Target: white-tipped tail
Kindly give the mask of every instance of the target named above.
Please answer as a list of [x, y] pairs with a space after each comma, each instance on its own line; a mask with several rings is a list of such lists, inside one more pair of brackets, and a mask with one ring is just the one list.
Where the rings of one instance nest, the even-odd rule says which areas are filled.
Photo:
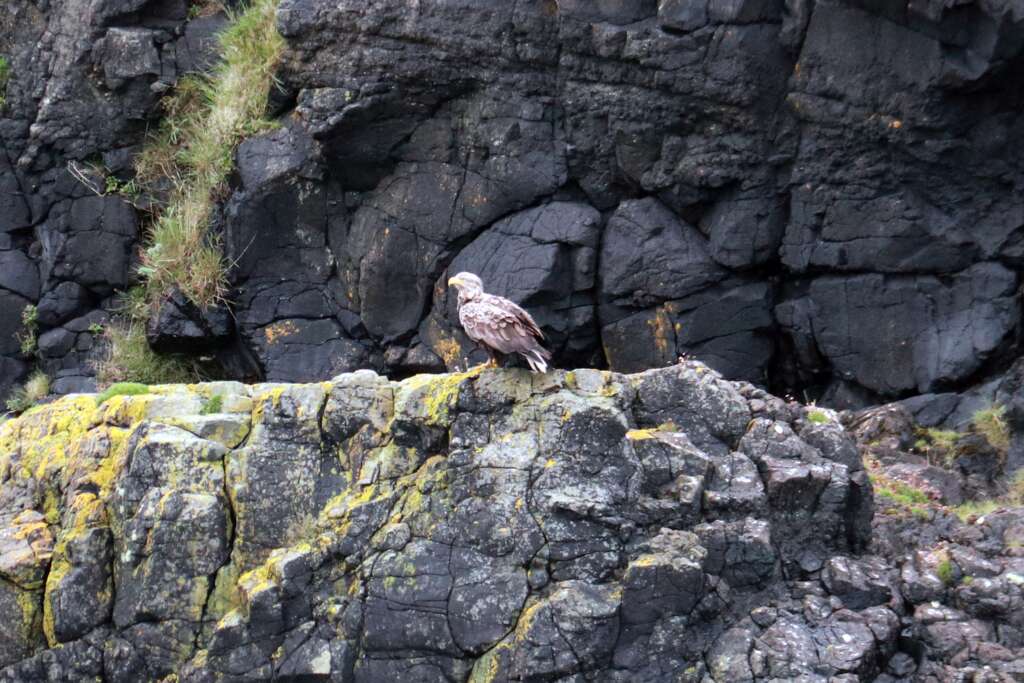
[[547, 372], [547, 363], [545, 358], [540, 351], [535, 349], [525, 353], [521, 354], [526, 360], [532, 371], [537, 372], [542, 374]]

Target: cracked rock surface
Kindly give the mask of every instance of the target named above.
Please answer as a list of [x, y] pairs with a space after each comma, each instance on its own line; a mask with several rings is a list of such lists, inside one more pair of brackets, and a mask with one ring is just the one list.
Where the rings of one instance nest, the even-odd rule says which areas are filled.
[[[367, 367], [394, 377], [458, 369], [475, 350], [453, 321], [445, 278], [456, 270], [476, 270], [493, 290], [530, 308], [549, 337], [557, 365], [636, 372], [694, 356], [727, 376], [856, 407], [925, 392], [961, 390], [996, 371], [1018, 342], [1024, 235], [1024, 171], [1016, 143], [1024, 136], [1024, 20], [1013, 0], [895, 3], [846, 0], [601, 0], [458, 0], [281, 0], [276, 23], [287, 44], [270, 109], [282, 126], [249, 138], [237, 149], [233, 176], [213, 217], [231, 268], [233, 314], [211, 324], [175, 304], [156, 317], [150, 336], [156, 348], [216, 352], [234, 380], [308, 382]], [[226, 22], [223, 15], [191, 17], [186, 0], [8, 0], [0, 26], [0, 51], [13, 65], [0, 122], [0, 397], [40, 364], [58, 393], [91, 390], [96, 341], [85, 331], [115, 308], [115, 295], [132, 285], [144, 214], [99, 184], [89, 189], [68, 171], [99, 161], [122, 183], [131, 180], [133, 159], [160, 115], [159, 102], [183, 74], [210, 67], [214, 32]], [[38, 360], [19, 353], [20, 312], [37, 304], [40, 334], [51, 334]]]
[[[407, 676], [420, 681], [603, 681], [870, 680], [927, 666], [964, 665], [954, 657], [967, 645], [979, 660], [997, 651], [1008, 672], [1013, 670], [1015, 565], [965, 550], [954, 557], [976, 579], [958, 589], [957, 613], [930, 606], [947, 588], [930, 582], [926, 557], [898, 571], [880, 556], [864, 555], [871, 541], [872, 488], [839, 421], [808, 421], [805, 409], [728, 380], [700, 362], [630, 375], [588, 370], [538, 376], [514, 369], [419, 376], [395, 383], [365, 370], [316, 384], [244, 385], [230, 382], [152, 387], [150, 394], [113, 397], [100, 406], [88, 393], [68, 396], [0, 425], [0, 616], [7, 627], [0, 642], [0, 680], [158, 680], [173, 673], [188, 681], [287, 680], [385, 681]], [[203, 411], [212, 396], [220, 396], [220, 413]]]

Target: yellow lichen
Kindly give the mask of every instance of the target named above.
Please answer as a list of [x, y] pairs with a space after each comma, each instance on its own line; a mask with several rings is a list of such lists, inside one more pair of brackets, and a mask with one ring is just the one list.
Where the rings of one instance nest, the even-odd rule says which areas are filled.
[[298, 330], [294, 322], [287, 320], [271, 324], [264, 329], [264, 337], [267, 345], [273, 345], [283, 338], [295, 334]]

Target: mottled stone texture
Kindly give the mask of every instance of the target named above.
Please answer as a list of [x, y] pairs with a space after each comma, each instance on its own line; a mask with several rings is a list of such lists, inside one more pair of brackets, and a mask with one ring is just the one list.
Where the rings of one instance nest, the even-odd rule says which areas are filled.
[[[92, 394], [67, 397], [0, 426], [0, 619], [0, 680], [157, 680], [174, 673], [186, 681], [285, 680], [385, 681], [415, 670], [415, 680], [548, 680], [585, 675], [609, 681], [731, 679], [713, 671], [736, 643], [754, 643], [793, 673], [880, 672], [896, 646], [895, 629], [866, 636], [873, 624], [897, 620], [876, 571], [862, 579], [856, 557], [870, 540], [870, 487], [856, 463], [840, 457], [854, 446], [836, 422], [811, 425], [799, 410], [746, 385], [730, 383], [701, 362], [631, 375], [588, 370], [537, 376], [515, 369], [413, 377], [397, 384], [365, 370], [320, 384], [154, 386], [149, 394], [114, 397], [98, 407]], [[841, 617], [806, 612], [803, 594], [819, 575], [833, 593], [850, 601]], [[772, 614], [798, 632], [773, 633], [769, 620], [751, 621], [754, 612]], [[820, 649], [794, 652], [797, 637], [820, 640]], [[850, 662], [829, 654], [840, 641]], [[218, 395], [221, 413], [203, 409]]]
[[[234, 373], [275, 381], [313, 381], [362, 367], [399, 375], [456, 368], [474, 348], [454, 324], [445, 279], [453, 269], [479, 271], [492, 290], [526, 305], [543, 325], [561, 367], [591, 366], [631, 372], [673, 363], [682, 353], [703, 360], [727, 375], [786, 390], [817, 386], [838, 403], [967, 387], [1016, 348], [1020, 315], [1019, 270], [1024, 260], [1024, 171], [1017, 148], [1024, 137], [1024, 16], [1015, 0], [904, 3], [845, 0], [518, 0], [282, 0], [277, 21], [288, 45], [272, 107], [284, 127], [250, 139], [238, 149], [230, 191], [215, 219], [233, 268], [235, 338], [224, 342]], [[222, 17], [189, 18], [185, 0], [67, 0], [42, 4], [10, 0], [0, 21], [0, 50], [13, 64], [0, 136], [0, 395], [31, 369], [15, 341], [22, 308], [38, 302], [42, 331], [58, 329], [41, 362], [63, 392], [90, 387], [92, 339], [74, 324], [111, 307], [110, 294], [130, 285], [140, 217], [117, 196], [98, 196], [68, 175], [66, 163], [100, 160], [124, 180], [160, 97], [182, 73], [210, 65], [209, 38]], [[191, 346], [196, 335], [179, 328], [190, 317], [171, 310], [150, 336], [163, 348]]]
[[[859, 421], [854, 442], [833, 411], [782, 401], [747, 383], [732, 383], [699, 361], [631, 375], [584, 369], [538, 376], [514, 369], [416, 376], [397, 383], [365, 370], [313, 384], [241, 384], [229, 382], [151, 387], [149, 394], [113, 397], [98, 407], [94, 395], [68, 396], [0, 425], [0, 650], [0, 681], [138, 680], [225, 681], [561, 681], [730, 683], [737, 681], [1015, 680], [1023, 670], [1024, 512], [1009, 508], [964, 525], [938, 505], [919, 505], [913, 515], [883, 496], [876, 503], [858, 451], [890, 444], [902, 423], [892, 411]], [[222, 412], [208, 412], [214, 396]]]

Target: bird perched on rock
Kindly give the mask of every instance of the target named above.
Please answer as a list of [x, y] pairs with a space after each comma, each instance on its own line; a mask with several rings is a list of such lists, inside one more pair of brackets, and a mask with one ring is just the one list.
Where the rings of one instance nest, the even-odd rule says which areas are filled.
[[497, 353], [504, 354], [517, 353], [524, 357], [533, 371], [543, 373], [547, 371], [547, 362], [551, 357], [551, 353], [541, 345], [545, 337], [530, 314], [513, 302], [505, 298], [485, 293], [481, 279], [473, 273], [461, 272], [450, 278], [447, 285], [457, 287], [459, 320], [468, 337], [486, 350], [490, 358], [488, 365], [497, 365]]

